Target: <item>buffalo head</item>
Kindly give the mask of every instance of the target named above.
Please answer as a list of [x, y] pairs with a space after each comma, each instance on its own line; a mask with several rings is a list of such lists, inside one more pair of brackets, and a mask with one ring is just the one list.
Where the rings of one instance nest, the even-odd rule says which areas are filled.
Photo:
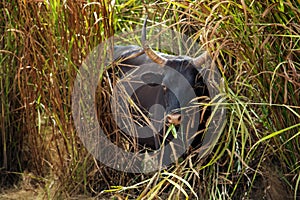
[[[142, 31], [142, 48], [138, 46], [115, 46], [114, 51], [114, 62], [120, 67], [119, 76], [121, 80], [126, 79], [126, 88], [134, 88], [130, 94], [132, 100], [138, 108], [138, 111], [134, 110], [130, 110], [130, 115], [135, 116], [134, 123], [136, 123], [142, 128], [150, 126], [148, 122], [144, 120], [145, 116], [150, 117], [152, 122], [158, 130], [156, 133], [147, 129], [140, 130], [138, 134], [138, 143], [143, 146], [147, 146], [153, 149], [159, 148], [164, 137], [167, 127], [171, 125], [175, 127], [186, 126], [192, 126], [192, 124], [198, 124], [195, 130], [204, 129], [205, 120], [201, 121], [204, 115], [199, 112], [199, 106], [195, 106], [195, 99], [199, 100], [209, 96], [209, 92], [203, 79], [203, 75], [201, 72], [203, 66], [211, 62], [210, 58], [206, 52], [196, 58], [192, 58], [187, 56], [173, 56], [152, 50], [146, 39], [146, 19]], [[167, 136], [168, 141], [172, 141], [173, 136]], [[191, 116], [193, 116], [194, 122], [190, 122]], [[121, 128], [127, 126], [125, 122]], [[201, 143], [196, 139], [194, 143]], [[121, 114], [119, 109], [117, 115]], [[188, 137], [192, 137], [190, 134]]]

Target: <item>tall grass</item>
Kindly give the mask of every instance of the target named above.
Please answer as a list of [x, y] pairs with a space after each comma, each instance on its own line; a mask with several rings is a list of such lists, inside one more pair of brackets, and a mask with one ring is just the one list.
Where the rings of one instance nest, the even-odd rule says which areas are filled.
[[[129, 1], [102, 1], [98, 2], [76, 1], [27, 1], [1, 2], [0, 78], [1, 120], [0, 158], [1, 188], [16, 184], [21, 178], [30, 174], [30, 185], [34, 188], [39, 188], [43, 198], [64, 198], [76, 195], [113, 196], [121, 198], [154, 199], [158, 198], [223, 199], [260, 198], [275, 199], [299, 199], [299, 184], [300, 180], [299, 155], [300, 79], [300, 20], [299, 1], [268, 0], [264, 1], [214, 1], [187, 2], [164, 1], [160, 3]], [[71, 95], [74, 79], [82, 62], [90, 51], [102, 41], [116, 33], [129, 31], [141, 27], [142, 20], [146, 14], [153, 23], [163, 23], [192, 37], [209, 51], [223, 76], [226, 89], [226, 106], [228, 115], [226, 127], [212, 153], [202, 160], [194, 159], [194, 153], [178, 164], [170, 167], [166, 171], [148, 175], [135, 175], [118, 172], [101, 165], [84, 148], [75, 131], [71, 115]]]

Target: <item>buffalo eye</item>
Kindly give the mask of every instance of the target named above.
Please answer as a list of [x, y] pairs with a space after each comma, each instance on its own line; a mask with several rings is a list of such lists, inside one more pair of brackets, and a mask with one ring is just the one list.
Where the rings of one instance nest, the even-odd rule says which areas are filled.
[[162, 85], [162, 88], [165, 93], [167, 91], [167, 87], [164, 85]]
[[141, 80], [145, 83], [150, 86], [156, 86], [161, 84], [163, 79], [163, 76], [160, 74], [158, 74], [150, 72], [148, 73], [146, 73], [141, 76]]

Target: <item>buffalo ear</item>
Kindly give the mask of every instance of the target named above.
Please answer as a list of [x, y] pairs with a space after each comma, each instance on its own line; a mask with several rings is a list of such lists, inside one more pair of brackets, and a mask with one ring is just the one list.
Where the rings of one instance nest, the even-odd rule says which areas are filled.
[[163, 75], [151, 72], [147, 72], [149, 73], [142, 74], [141, 79], [143, 82], [150, 86], [156, 86], [161, 84], [163, 79]]

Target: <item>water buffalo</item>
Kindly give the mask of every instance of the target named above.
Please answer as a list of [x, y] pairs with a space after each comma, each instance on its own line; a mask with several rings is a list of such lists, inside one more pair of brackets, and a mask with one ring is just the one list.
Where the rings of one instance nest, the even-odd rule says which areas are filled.
[[[211, 62], [210, 58], [206, 52], [196, 58], [192, 58], [187, 56], [173, 56], [152, 50], [148, 44], [146, 38], [146, 19], [142, 31], [142, 47], [132, 45], [128, 46], [115, 46], [114, 51], [114, 62], [119, 70], [118, 75], [122, 84], [127, 90], [132, 101], [128, 103], [128, 98], [122, 98], [132, 107], [129, 112], [122, 113], [125, 109], [116, 109], [116, 114], [119, 121], [119, 128], [122, 130], [127, 129], [127, 133], [132, 134], [128, 127], [130, 123], [136, 124], [137, 140], [139, 145], [145, 147], [155, 150], [160, 148], [164, 140], [167, 143], [171, 141], [177, 136], [170, 133], [166, 137], [166, 132], [171, 125], [179, 132], [183, 133], [178, 135], [179, 139], [187, 141], [193, 140], [191, 146], [197, 146], [201, 141], [201, 134], [194, 134], [205, 128], [205, 121], [208, 117], [210, 112], [208, 108], [204, 115], [200, 106], [194, 103], [209, 98], [209, 92], [204, 80], [201, 71], [207, 62]], [[121, 107], [125, 104], [119, 103], [123, 100], [118, 99], [117, 102]], [[123, 118], [130, 117], [132, 121]], [[119, 93], [124, 93], [124, 90]]]

